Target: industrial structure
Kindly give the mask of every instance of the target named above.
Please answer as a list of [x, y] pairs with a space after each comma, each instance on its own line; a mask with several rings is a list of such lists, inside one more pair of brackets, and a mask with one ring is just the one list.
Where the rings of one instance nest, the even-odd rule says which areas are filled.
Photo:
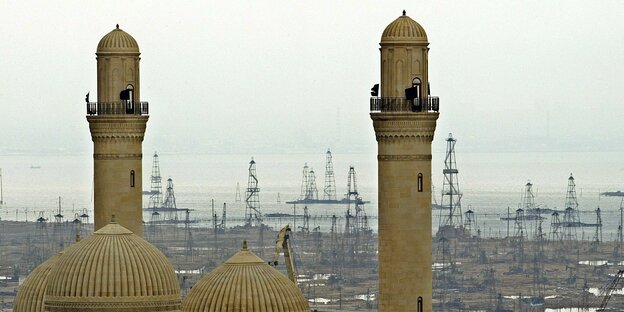
[[153, 163], [151, 176], [151, 180], [150, 191], [148, 192], [149, 198], [148, 208], [152, 209], [156, 209], [162, 207], [163, 203], [162, 190], [162, 180], [160, 172], [159, 157], [156, 151], [153, 156]]
[[252, 158], [249, 164], [248, 173], [249, 173], [248, 180], [248, 185], [246, 190], [245, 201], [246, 205], [245, 212], [245, 226], [256, 226], [262, 224], [262, 214], [260, 210], [260, 204], [259, 195], [260, 189], [258, 186], [258, 180], [256, 174], [256, 163]]
[[386, 27], [381, 37], [380, 47], [381, 59], [381, 82], [372, 89], [370, 107], [378, 148], [379, 259], [379, 311], [432, 311], [432, 300], [431, 183], [431, 147], [439, 114], [439, 98], [430, 96], [428, 68], [428, 42], [425, 29], [404, 13]]
[[326, 153], [325, 176], [325, 180], [323, 192], [323, 200], [336, 200], [336, 188], [332, 156], [331, 151], [328, 149]]

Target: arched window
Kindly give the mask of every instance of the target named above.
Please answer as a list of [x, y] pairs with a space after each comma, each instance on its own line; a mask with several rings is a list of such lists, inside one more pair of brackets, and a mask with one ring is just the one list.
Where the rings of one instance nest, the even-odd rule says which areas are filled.
[[424, 174], [420, 173], [418, 175], [418, 192], [423, 192], [423, 175]]
[[130, 172], [130, 187], [135, 187], [135, 172], [136, 171], [132, 170]]
[[423, 300], [422, 296], [420, 296], [418, 297], [418, 301], [417, 306], [418, 304], [417, 311], [419, 312], [423, 312]]

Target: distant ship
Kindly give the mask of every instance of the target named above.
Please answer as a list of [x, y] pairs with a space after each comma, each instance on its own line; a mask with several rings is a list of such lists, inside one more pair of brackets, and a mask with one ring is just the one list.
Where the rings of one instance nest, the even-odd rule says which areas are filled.
[[347, 204], [351, 203], [362, 204], [370, 203], [370, 201], [365, 201], [358, 197], [356, 200], [345, 198], [344, 198], [340, 200], [320, 199], [315, 199], [309, 198], [291, 201], [287, 201], [286, 204]]
[[30, 169], [40, 169], [41, 167], [42, 166], [36, 165], [30, 165]]
[[619, 190], [614, 192], [613, 191], [609, 192], [604, 192], [599, 195], [606, 196], [615, 196], [624, 197], [624, 192], [623, 192]]

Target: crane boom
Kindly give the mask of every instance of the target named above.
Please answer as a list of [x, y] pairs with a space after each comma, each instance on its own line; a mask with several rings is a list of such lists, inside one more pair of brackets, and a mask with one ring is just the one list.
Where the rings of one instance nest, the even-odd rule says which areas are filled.
[[290, 242], [290, 238], [291, 230], [288, 224], [279, 231], [276, 242], [275, 253], [271, 265], [277, 266], [279, 257], [280, 251], [283, 251], [286, 265], [287, 269], [288, 277], [293, 283], [297, 284], [297, 276], [296, 269], [294, 263], [294, 256], [292, 252], [292, 248]]
[[624, 274], [624, 270], [619, 270], [610, 284], [605, 288], [604, 293], [605, 293], [601, 303], [597, 311], [605, 311], [607, 305], [610, 299], [613, 292], [616, 288], [619, 282]]

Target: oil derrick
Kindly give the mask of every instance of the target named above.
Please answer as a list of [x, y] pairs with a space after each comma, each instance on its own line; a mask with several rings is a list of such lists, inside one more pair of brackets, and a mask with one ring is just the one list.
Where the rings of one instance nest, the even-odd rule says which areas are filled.
[[185, 209], [185, 218], [184, 222], [185, 226], [185, 261], [194, 261], [193, 242], [192, 234], [190, 226], [190, 211], [189, 209]]
[[534, 295], [542, 300], [543, 300], [545, 291], [545, 287], [544, 266], [545, 257], [544, 248], [545, 234], [543, 232], [542, 224], [542, 220], [538, 218], [536, 228], [534, 241], [533, 270], [533, 285]]
[[167, 178], [167, 184], [165, 196], [163, 203], [162, 209], [166, 214], [165, 220], [174, 220], [176, 223], [178, 220], [178, 214], [174, 189], [172, 178]]
[[[357, 190], [357, 182], [356, 173], [354, 167], [350, 166], [348, 178], [348, 187], [347, 200], [348, 204], [345, 216], [345, 232], [343, 237], [346, 242], [346, 250], [350, 256], [350, 261], [354, 263], [365, 259], [362, 257], [358, 257], [358, 255], [368, 252], [369, 243], [371, 232], [368, 224], [368, 220], [364, 209], [363, 202]], [[353, 203], [353, 212], [351, 206]]]
[[495, 304], [496, 300], [497, 291], [496, 284], [495, 270], [491, 265], [490, 268], [485, 269], [482, 271], [483, 279], [483, 288], [487, 289], [488, 293], [488, 299], [489, 303], [490, 311], [494, 311]]
[[563, 234], [563, 240], [570, 241], [576, 241], [577, 237], [576, 229], [580, 224], [580, 220], [578, 210], [578, 203], [575, 188], [575, 181], [571, 173], [568, 179], [568, 184], [566, 198], [564, 215], [563, 220], [564, 233]]
[[455, 147], [456, 141], [450, 132], [448, 137], [446, 140], [447, 144], [445, 162], [445, 167], [443, 171], [444, 176], [441, 203], [442, 210], [449, 213], [445, 216], [441, 214], [440, 219], [440, 227], [437, 234], [447, 238], [452, 239], [462, 235], [462, 228], [463, 224], [462, 220], [461, 199], [462, 195], [459, 188], [458, 173], [455, 154]]
[[262, 221], [262, 216], [260, 210], [259, 194], [258, 181], [256, 174], [256, 162], [252, 159], [249, 164], [249, 169], [248, 184], [245, 197], [246, 206], [245, 215], [245, 225], [250, 227], [255, 225], [256, 226], [260, 225]]
[[89, 217], [90, 217], [86, 208], [81, 209], [80, 220], [83, 225], [89, 224]]
[[529, 180], [525, 186], [525, 190], [522, 196], [522, 207], [525, 212], [530, 213], [534, 213], [536, 208], [535, 200], [535, 196], [532, 190], [533, 185]]
[[309, 173], [308, 174], [308, 186], [307, 184], [305, 199], [319, 200], [318, 199], [318, 191], [316, 183], [315, 173], [313, 169], [310, 169]]
[[465, 256], [472, 255], [476, 252], [479, 252], [479, 249], [477, 245], [478, 241], [477, 236], [472, 234], [477, 231], [476, 225], [477, 225], [474, 213], [469, 207], [469, 210], [465, 212], [464, 225], [464, 230], [466, 234], [466, 239], [470, 242], [464, 245], [464, 249], [461, 253]]
[[307, 199], [309, 186], [308, 180], [309, 176], [309, 168], [307, 164], [308, 163], [305, 163], [302, 172], [302, 178], [301, 189], [300, 200], [304, 200]]
[[58, 208], [57, 212], [54, 216], [55, 220], [53, 228], [53, 239], [55, 240], [56, 244], [52, 251], [55, 253], [64, 249], [65, 245], [65, 234], [64, 217], [62, 213], [62, 199], [59, 195], [58, 200]]
[[551, 216], [550, 231], [549, 238], [551, 242], [555, 242], [556, 243], [562, 240], [562, 237], [560, 231], [561, 222], [560, 221], [559, 214], [557, 211], [553, 212]]
[[337, 200], [336, 193], [336, 188], [334, 172], [333, 168], [332, 155], [329, 149], [327, 150], [326, 156], [325, 177], [325, 181], [323, 193], [323, 200]]
[[241, 198], [240, 185], [238, 181], [237, 184], [236, 189], [235, 202], [241, 202]]
[[324, 254], [323, 245], [323, 241], [322, 234], [320, 230], [320, 226], [316, 226], [313, 230], [312, 232], [312, 236], [315, 248], [314, 252], [317, 263], [321, 263], [323, 259], [323, 252]]
[[258, 180], [256, 174], [256, 164], [252, 157], [249, 166], [249, 170], [248, 185], [245, 196], [246, 200], [245, 221], [245, 226], [250, 227], [257, 226], [259, 230], [258, 241], [258, 250], [261, 257], [264, 255], [263, 246], [264, 225], [262, 222], [262, 215], [260, 209]]
[[159, 165], [159, 157], [156, 151], [153, 156], [153, 163], [151, 177], [150, 197], [149, 198], [148, 208], [154, 209], [158, 209], [163, 205], [161, 177]]
[[309, 220], [310, 216], [309, 214], [309, 210], [307, 206], [304, 206], [304, 207], [303, 226], [300, 226], [301, 232], [305, 234], [306, 236], [309, 232]]
[[332, 215], [332, 220], [330, 232], [330, 251], [331, 273], [335, 276], [339, 276], [339, 267], [340, 267], [338, 262], [340, 258], [338, 253], [342, 250], [338, 240], [338, 234], [337, 219], [336, 214]]
[[44, 212], [40, 211], [37, 219], [36, 220], [35, 235], [34, 242], [37, 246], [34, 255], [36, 263], [41, 263], [49, 257], [49, 245], [50, 241], [48, 235], [48, 225], [47, 223], [48, 219], [44, 217]]
[[74, 213], [74, 219], [71, 221], [72, 225], [72, 237], [76, 239], [80, 239], [79, 238], [84, 236], [83, 233], [83, 227], [82, 222], [78, 213]]
[[473, 236], [477, 229], [477, 223], [476, 218], [473, 211], [469, 208], [469, 210], [465, 212], [464, 228], [465, 232], [471, 237]]
[[597, 251], [601, 244], [602, 240], [602, 227], [601, 210], [598, 206], [596, 210], [595, 209], [596, 216], [595, 231], [594, 236], [592, 240], [592, 245], [591, 249], [594, 251]]
[[513, 246], [514, 250], [513, 259], [513, 266], [510, 271], [516, 273], [520, 273], [524, 272], [524, 263], [525, 257], [524, 250], [524, 246], [526, 235], [526, 229], [524, 221], [525, 217], [524, 210], [520, 208], [516, 210], [516, 215], [514, 225], [514, 235], [512, 241]]
[[148, 241], [149, 241], [160, 249], [164, 252], [164, 238], [161, 227], [162, 223], [161, 214], [157, 211], [153, 211], [150, 216], [150, 219], [148, 225]]

